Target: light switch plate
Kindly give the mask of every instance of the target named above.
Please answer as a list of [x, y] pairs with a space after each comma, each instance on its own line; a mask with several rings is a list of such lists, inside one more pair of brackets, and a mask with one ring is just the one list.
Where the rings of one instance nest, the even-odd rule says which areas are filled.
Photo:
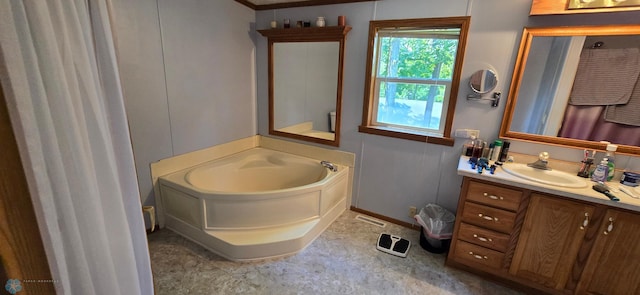
[[460, 138], [471, 138], [473, 135], [475, 138], [479, 138], [479, 130], [471, 129], [456, 129], [454, 135], [455, 137]]

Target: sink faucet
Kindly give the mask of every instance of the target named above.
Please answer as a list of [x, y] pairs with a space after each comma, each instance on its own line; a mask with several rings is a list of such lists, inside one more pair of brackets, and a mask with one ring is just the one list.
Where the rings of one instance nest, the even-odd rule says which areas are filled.
[[551, 168], [547, 167], [549, 157], [549, 153], [547, 152], [542, 152], [537, 156], [539, 156], [538, 160], [532, 163], [527, 164], [527, 166], [537, 169], [546, 170], [551, 170]]
[[321, 161], [320, 164], [325, 167], [329, 169], [329, 170], [333, 172], [337, 172], [338, 170], [338, 169], [335, 165], [328, 161]]

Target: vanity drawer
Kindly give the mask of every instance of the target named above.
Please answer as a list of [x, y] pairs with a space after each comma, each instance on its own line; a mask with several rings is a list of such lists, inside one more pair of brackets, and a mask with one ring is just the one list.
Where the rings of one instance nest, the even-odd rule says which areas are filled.
[[462, 240], [478, 245], [498, 251], [504, 252], [506, 249], [510, 239], [510, 235], [500, 233], [464, 223], [460, 223], [460, 228], [458, 232], [458, 239]]
[[492, 250], [486, 248], [462, 241], [457, 241], [454, 251], [454, 259], [459, 262], [467, 264], [478, 264], [489, 267], [497, 269], [501, 267], [504, 256], [504, 253]]
[[473, 181], [470, 181], [467, 193], [466, 199], [491, 206], [516, 212], [519, 207], [523, 195], [522, 191]]
[[513, 228], [516, 214], [512, 212], [494, 208], [470, 202], [465, 202], [462, 214], [462, 221], [490, 229], [509, 234]]

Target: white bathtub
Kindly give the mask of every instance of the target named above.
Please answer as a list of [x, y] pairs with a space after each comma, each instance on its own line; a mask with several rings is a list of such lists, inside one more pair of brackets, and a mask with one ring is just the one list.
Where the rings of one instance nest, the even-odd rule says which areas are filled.
[[292, 254], [301, 250], [310, 243], [346, 209], [349, 167], [337, 165], [339, 171], [333, 172], [321, 165], [319, 160], [294, 155], [264, 148], [253, 148], [230, 156], [191, 167], [159, 178], [160, 190], [167, 227], [230, 260], [251, 260]]

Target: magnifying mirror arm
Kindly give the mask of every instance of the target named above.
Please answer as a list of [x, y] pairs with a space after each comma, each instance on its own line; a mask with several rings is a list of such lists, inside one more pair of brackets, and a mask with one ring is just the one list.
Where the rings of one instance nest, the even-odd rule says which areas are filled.
[[467, 100], [477, 101], [482, 100], [487, 100], [492, 101], [491, 106], [494, 107], [498, 107], [501, 96], [501, 92], [494, 92], [491, 98], [484, 98], [482, 94], [477, 93], [475, 94], [471, 94], [467, 95]]

